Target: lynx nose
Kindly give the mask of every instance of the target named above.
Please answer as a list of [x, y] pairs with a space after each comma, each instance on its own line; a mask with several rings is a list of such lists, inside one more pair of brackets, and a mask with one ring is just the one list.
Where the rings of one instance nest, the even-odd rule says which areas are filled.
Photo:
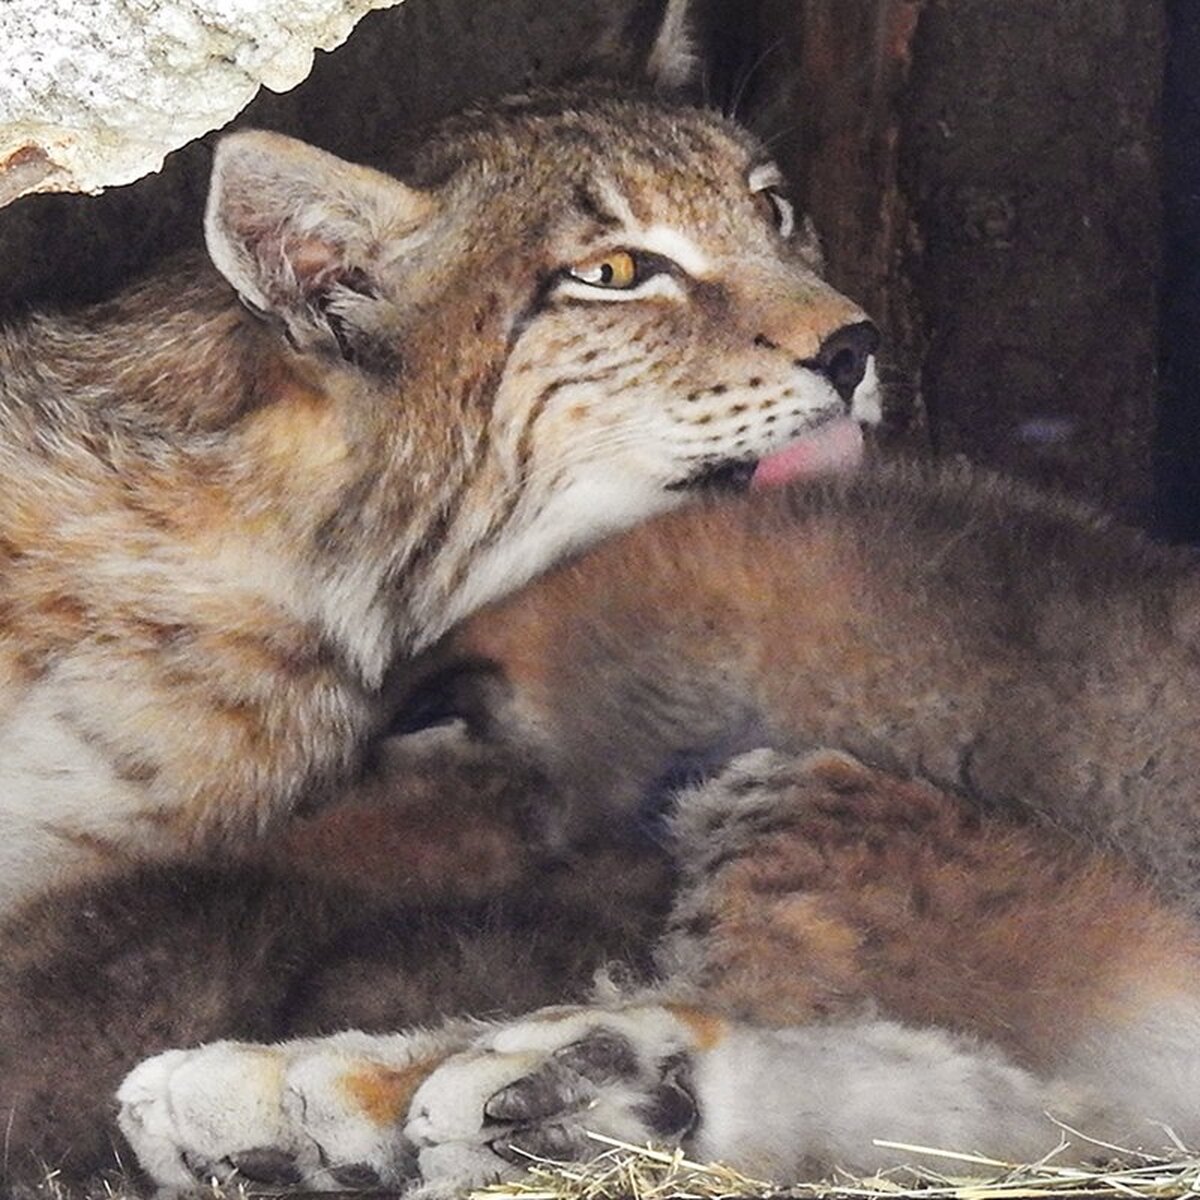
[[878, 348], [881, 339], [877, 328], [868, 320], [841, 327], [825, 338], [809, 365], [827, 378], [849, 410], [854, 391], [863, 380], [869, 360]]

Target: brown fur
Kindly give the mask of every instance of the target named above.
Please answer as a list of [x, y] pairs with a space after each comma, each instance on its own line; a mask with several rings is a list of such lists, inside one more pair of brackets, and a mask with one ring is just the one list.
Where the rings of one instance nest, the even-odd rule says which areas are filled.
[[400, 681], [402, 718], [420, 721], [422, 709], [464, 711], [479, 734], [534, 753], [567, 801], [567, 811], [546, 810], [546, 822], [577, 829], [652, 805], [666, 781], [704, 772], [739, 750], [765, 745], [793, 751], [832, 745], [888, 768], [925, 777], [986, 805], [1039, 816], [1120, 850], [1188, 905], [1200, 906], [1200, 845], [1196, 783], [1200, 776], [1200, 688], [1196, 636], [1200, 581], [1192, 554], [1165, 550], [1101, 518], [992, 478], [911, 467], [892, 468], [674, 514], [611, 541], [465, 624], [427, 661]]
[[[186, 260], [111, 302], [69, 317], [37, 316], [0, 337], [0, 824], [0, 910], [42, 887], [142, 860], [244, 845], [296, 806], [328, 797], [350, 775], [378, 719], [378, 689], [388, 662], [427, 643], [464, 613], [521, 582], [570, 549], [678, 502], [716, 467], [748, 463], [846, 409], [849, 386], [819, 360], [823, 344], [863, 315], [816, 276], [811, 245], [785, 239], [751, 178], [764, 153], [746, 133], [717, 116], [596, 87], [508, 101], [449, 121], [403, 168], [404, 182], [270, 133], [235, 133], [217, 149], [206, 227], [212, 266]], [[579, 281], [590, 262], [626, 250], [639, 255], [639, 277], [628, 295]], [[735, 411], [750, 382], [766, 411], [755, 421]]]
[[[521, 812], [524, 797], [503, 785], [507, 764], [475, 761], [472, 773], [480, 781], [479, 810], [452, 785], [442, 796], [462, 822], [488, 824], [501, 867], [479, 864], [474, 836], [462, 837], [460, 823], [419, 831], [421, 868], [371, 874], [375, 856], [354, 854], [317, 879], [311, 847], [297, 870], [281, 862], [215, 869], [196, 866], [145, 868], [105, 882], [61, 889], [23, 907], [0, 930], [0, 1108], [7, 1126], [9, 1152], [0, 1178], [37, 1178], [49, 1162], [77, 1178], [113, 1161], [115, 1092], [123, 1074], [148, 1053], [230, 1036], [269, 1040], [354, 1027], [383, 1033], [410, 1024], [437, 1024], [447, 1013], [514, 1014], [563, 998], [584, 999], [596, 967], [613, 958], [648, 965], [649, 946], [671, 888], [664, 863], [650, 848], [599, 847], [552, 864], [529, 856]], [[434, 776], [413, 786], [418, 798], [433, 799]], [[440, 879], [424, 869], [436, 857]], [[383, 1101], [373, 1090], [363, 1102]]]
[[266, 863], [288, 874], [339, 884], [376, 896], [384, 903], [482, 900], [518, 883], [529, 871], [536, 852], [536, 809], [552, 801], [543, 778], [518, 759], [439, 731], [413, 738], [382, 743], [377, 761], [337, 804], [295, 817], [258, 853]]
[[952, 1029], [1001, 1047], [1020, 1063], [1049, 1077], [1072, 1048], [1099, 1028], [1121, 1025], [1170, 995], [1200, 999], [1200, 930], [1115, 860], [1090, 854], [1061, 835], [988, 818], [922, 783], [901, 781], [831, 753], [771, 783], [777, 795], [743, 841], [692, 862], [693, 887], [710, 871], [712, 881], [699, 887], [714, 924], [704, 933], [708, 949], [701, 988], [706, 1002], [732, 1015], [771, 1025], [803, 1024], [875, 1005], [882, 1014], [912, 1025]]

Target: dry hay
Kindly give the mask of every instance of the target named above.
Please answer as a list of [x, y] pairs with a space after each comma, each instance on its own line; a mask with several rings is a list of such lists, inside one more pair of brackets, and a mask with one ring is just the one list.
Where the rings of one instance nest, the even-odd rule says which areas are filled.
[[[1068, 1142], [1036, 1164], [1013, 1164], [965, 1153], [880, 1141], [874, 1144], [896, 1150], [898, 1159], [910, 1154], [947, 1162], [946, 1174], [923, 1167], [901, 1166], [865, 1179], [840, 1172], [820, 1182], [784, 1186], [754, 1179], [724, 1165], [693, 1163], [681, 1153], [636, 1147], [591, 1134], [608, 1148], [588, 1163], [561, 1163], [532, 1159], [525, 1178], [474, 1190], [468, 1200], [747, 1200], [983, 1200], [1052, 1200], [1091, 1197], [1101, 1200], [1179, 1200], [1200, 1195], [1200, 1158], [1189, 1152], [1166, 1130], [1176, 1149], [1170, 1156], [1152, 1156], [1096, 1142], [1097, 1156], [1111, 1159], [1103, 1167], [1058, 1166], [1053, 1161]], [[1084, 1140], [1075, 1131], [1065, 1130], [1075, 1141]]]
[[[944, 1161], [948, 1169], [943, 1173], [924, 1166], [900, 1166], [870, 1177], [855, 1177], [842, 1171], [820, 1182], [782, 1185], [753, 1178], [722, 1164], [692, 1162], [682, 1152], [635, 1146], [590, 1134], [605, 1149], [588, 1163], [565, 1163], [531, 1157], [525, 1177], [472, 1190], [463, 1200], [907, 1200], [1182, 1200], [1200, 1196], [1200, 1156], [1188, 1151], [1166, 1130], [1175, 1152], [1160, 1157], [1096, 1142], [1097, 1158], [1108, 1157], [1108, 1163], [1091, 1167], [1054, 1164], [1067, 1141], [1037, 1163], [1015, 1164], [961, 1152], [882, 1141], [874, 1144], [896, 1151], [898, 1160], [909, 1154]], [[50, 1171], [42, 1182], [16, 1194], [22, 1200], [140, 1200], [145, 1194], [131, 1183], [104, 1181], [82, 1191], [62, 1185]], [[213, 1184], [199, 1184], [191, 1195], [198, 1200], [264, 1200], [268, 1197], [349, 1197], [353, 1196], [400, 1197], [400, 1192], [285, 1192], [244, 1182]], [[1069, 1128], [1063, 1130], [1074, 1141], [1088, 1141]]]

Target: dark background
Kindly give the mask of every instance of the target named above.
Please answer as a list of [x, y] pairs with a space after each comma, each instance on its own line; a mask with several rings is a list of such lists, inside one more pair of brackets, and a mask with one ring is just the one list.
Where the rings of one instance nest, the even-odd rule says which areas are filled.
[[1168, 6], [1168, 33], [1163, 104], [1164, 254], [1161, 295], [1160, 358], [1161, 382], [1156, 463], [1156, 520], [1161, 533], [1175, 540], [1200, 541], [1200, 5], [1194, 0], [1173, 0]]
[[[981, 462], [1099, 502], [1174, 539], [1200, 540], [1200, 2], [1195, 0], [753, 0], [700, 0], [700, 32], [708, 53], [708, 92], [769, 139], [800, 200], [823, 232], [832, 279], [871, 308], [888, 334], [888, 421], [882, 444]], [[476, 98], [561, 79], [587, 60], [589, 45], [639, 0], [408, 0], [399, 8], [368, 15], [344, 47], [319, 59], [311, 78], [286, 96], [262, 95], [236, 123], [282, 129], [354, 159], [380, 161], [401, 131]], [[34, 196], [0, 210], [0, 310], [103, 296], [175, 249], [197, 243], [212, 138], [173, 154], [162, 174], [98, 197]]]

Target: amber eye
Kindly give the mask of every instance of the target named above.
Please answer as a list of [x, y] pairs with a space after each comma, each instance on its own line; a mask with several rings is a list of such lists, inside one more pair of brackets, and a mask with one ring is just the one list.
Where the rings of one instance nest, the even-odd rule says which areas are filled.
[[601, 257], [567, 269], [569, 277], [595, 287], [618, 290], [629, 289], [641, 281], [637, 261], [631, 253], [622, 250], [611, 252]]

